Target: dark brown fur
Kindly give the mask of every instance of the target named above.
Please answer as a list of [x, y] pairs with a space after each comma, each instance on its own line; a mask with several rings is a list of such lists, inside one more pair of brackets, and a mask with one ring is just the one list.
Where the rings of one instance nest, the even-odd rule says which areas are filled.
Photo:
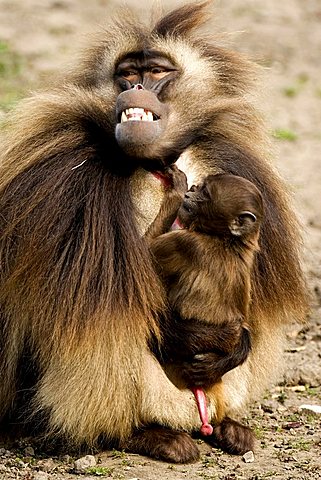
[[[123, 446], [139, 428], [152, 424], [165, 425], [175, 433], [179, 429], [191, 432], [198, 429], [198, 411], [188, 391], [176, 389], [147, 348], [150, 336], [159, 335], [158, 312], [164, 311], [164, 292], [155, 272], [143, 234], [156, 216], [162, 201], [162, 188], [148, 171], [160, 170], [176, 160], [195, 184], [211, 173], [227, 172], [250, 179], [262, 193], [266, 209], [261, 235], [261, 250], [254, 266], [250, 315], [253, 332], [253, 347], [247, 362], [224, 376], [228, 416], [235, 413], [267, 386], [278, 363], [284, 324], [292, 318], [303, 319], [306, 311], [306, 295], [298, 254], [298, 228], [282, 183], [269, 164], [266, 131], [248, 94], [253, 91], [256, 68], [247, 59], [193, 33], [204, 22], [206, 1], [174, 10], [149, 29], [130, 15], [123, 14], [103, 31], [77, 64], [72, 74], [63, 78], [57, 87], [21, 102], [8, 121], [6, 141], [1, 145], [0, 198], [0, 268], [0, 417], [17, 419], [21, 387], [21, 363], [28, 373], [22, 387], [30, 393], [22, 409], [24, 417], [41, 413], [45, 416], [48, 434], [63, 436], [75, 444], [96, 442], [100, 435]], [[134, 54], [146, 66], [146, 59], [164, 57], [177, 69], [157, 98], [168, 115], [154, 142], [140, 149], [139, 134], [134, 145], [125, 150], [114, 137], [117, 126], [116, 107], [120, 92], [116, 77], [119, 62]], [[196, 458], [176, 434], [180, 446], [170, 458], [178, 462]], [[214, 393], [209, 406], [212, 422], [220, 414]], [[150, 454], [161, 447], [155, 438], [155, 446], [145, 451]], [[119, 138], [125, 142], [129, 137], [122, 133]], [[125, 91], [128, 104], [131, 97]]]
[[[172, 378], [181, 386], [181, 381], [190, 388], [197, 387], [210, 388], [221, 380], [222, 376], [246, 360], [251, 346], [248, 317], [251, 298], [251, 277], [255, 256], [259, 249], [258, 241], [263, 212], [263, 204], [261, 194], [253, 184], [239, 177], [228, 175], [207, 176], [201, 185], [186, 193], [184, 201], [179, 201], [185, 191], [183, 173], [174, 168], [169, 172], [172, 176], [172, 190], [168, 187], [159, 213], [147, 234], [151, 250], [155, 256], [159, 272], [166, 289], [170, 305], [170, 312], [163, 326], [164, 347], [162, 357]], [[217, 444], [231, 453], [245, 453], [249, 448], [250, 430], [242, 425], [224, 418], [225, 399], [222, 391], [220, 398], [222, 421], [226, 427], [216, 427], [214, 437]], [[177, 216], [185, 229], [164, 233], [165, 229]], [[209, 442], [213, 442], [212, 437], [208, 437]]]
[[[148, 232], [151, 250], [155, 256], [159, 272], [166, 289], [171, 310], [169, 322], [163, 332], [165, 355], [172, 360], [185, 361], [178, 369], [186, 384], [191, 388], [197, 386], [208, 387], [220, 380], [223, 375], [245, 361], [250, 350], [249, 321], [248, 317], [251, 297], [251, 276], [256, 253], [259, 249], [258, 240], [263, 211], [262, 197], [255, 186], [242, 178], [230, 175], [213, 175], [205, 178], [202, 184], [186, 193], [184, 201], [177, 204], [173, 203], [174, 191], [167, 189], [160, 212]], [[176, 191], [176, 199], [180, 199], [179, 190], [184, 193], [184, 183], [180, 177], [186, 175], [173, 168], [173, 187]], [[177, 215], [185, 229], [164, 233], [165, 229], [173, 222]]]

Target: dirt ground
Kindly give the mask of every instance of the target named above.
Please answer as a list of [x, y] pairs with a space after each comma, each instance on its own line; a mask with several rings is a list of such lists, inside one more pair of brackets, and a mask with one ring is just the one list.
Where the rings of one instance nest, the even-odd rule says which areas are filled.
[[[222, 479], [321, 479], [321, 415], [299, 408], [304, 404], [321, 406], [321, 173], [321, 26], [321, 0], [229, 0], [216, 3], [216, 24], [219, 31], [232, 32], [231, 41], [238, 49], [249, 53], [266, 67], [265, 109], [269, 117], [276, 150], [276, 164], [292, 189], [295, 206], [304, 226], [304, 263], [312, 298], [312, 312], [307, 326], [294, 326], [289, 329], [289, 346], [285, 354], [285, 374], [279, 385], [273, 388], [257, 403], [251, 406], [246, 420], [254, 429], [257, 435], [257, 445], [253, 462], [247, 463], [240, 457], [233, 457], [200, 443], [203, 458], [197, 464], [176, 466], [121, 452], [94, 452], [95, 462], [78, 475], [74, 468], [75, 457], [67, 450], [61, 455], [49, 457], [27, 438], [12, 447], [0, 442], [0, 479], [39, 480], [93, 480], [98, 477], [133, 480], [173, 479], [177, 480]], [[57, 71], [60, 65], [68, 61], [85, 34], [101, 23], [120, 2], [97, 0], [0, 0], [0, 121], [16, 100], [29, 91], [46, 84]], [[147, 2], [133, 0], [127, 1], [144, 15]], [[177, 2], [162, 2], [166, 7]]]

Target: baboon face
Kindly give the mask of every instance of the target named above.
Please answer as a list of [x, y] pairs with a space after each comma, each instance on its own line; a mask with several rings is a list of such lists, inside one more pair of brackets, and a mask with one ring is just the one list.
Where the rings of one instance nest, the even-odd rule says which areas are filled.
[[192, 186], [190, 190], [186, 193], [183, 203], [178, 213], [178, 217], [181, 223], [188, 229], [215, 235], [228, 235], [241, 236], [255, 233], [258, 229], [263, 215], [263, 206], [261, 194], [254, 184], [242, 178], [231, 175], [224, 174], [220, 175], [210, 175], [198, 186]]
[[179, 73], [177, 67], [167, 58], [158, 53], [151, 51], [146, 51], [142, 53], [132, 53], [125, 57], [116, 65], [115, 74], [115, 84], [119, 92], [116, 103], [116, 116], [117, 120], [116, 131], [116, 140], [124, 152], [133, 157], [148, 157], [153, 156], [153, 144], [159, 146], [163, 135], [167, 128], [169, 108], [166, 102], [166, 94]]

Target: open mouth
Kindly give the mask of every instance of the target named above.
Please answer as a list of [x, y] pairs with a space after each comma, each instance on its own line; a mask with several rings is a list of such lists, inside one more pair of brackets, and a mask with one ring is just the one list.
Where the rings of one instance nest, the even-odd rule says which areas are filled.
[[122, 111], [120, 117], [120, 123], [123, 123], [129, 121], [140, 121], [151, 122], [156, 121], [160, 118], [159, 117], [151, 111], [147, 110], [143, 108], [139, 108], [135, 107], [137, 108], [129, 108]]

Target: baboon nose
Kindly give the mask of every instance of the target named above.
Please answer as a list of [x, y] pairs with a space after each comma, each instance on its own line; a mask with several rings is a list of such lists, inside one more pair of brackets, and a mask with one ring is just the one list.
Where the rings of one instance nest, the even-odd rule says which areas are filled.
[[131, 88], [135, 90], [140, 90], [144, 89], [143, 85], [141, 84], [133, 84]]

